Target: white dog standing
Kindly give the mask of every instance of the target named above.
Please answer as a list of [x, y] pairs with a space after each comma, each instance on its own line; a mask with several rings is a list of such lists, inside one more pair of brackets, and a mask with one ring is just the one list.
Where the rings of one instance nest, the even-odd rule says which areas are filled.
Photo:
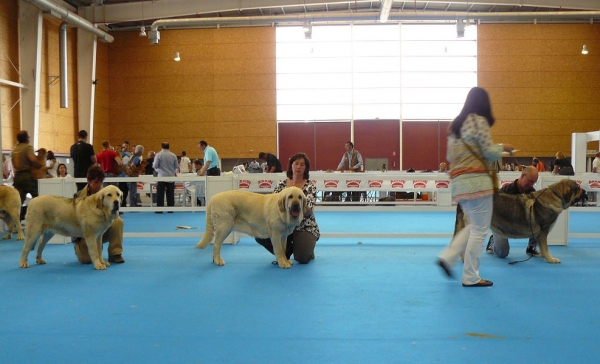
[[220, 267], [226, 263], [220, 256], [222, 243], [232, 231], [245, 233], [253, 237], [264, 238], [270, 238], [273, 243], [274, 253], [280, 268], [290, 268], [293, 262], [286, 258], [285, 254], [288, 235], [301, 223], [306, 206], [307, 200], [302, 190], [296, 187], [289, 187], [278, 193], [265, 195], [244, 191], [228, 191], [219, 193], [210, 199], [206, 212], [206, 232], [195, 248], [204, 249], [214, 240], [213, 262]]
[[33, 249], [38, 240], [42, 237], [37, 249], [36, 260], [37, 265], [47, 263], [41, 256], [45, 246], [55, 233], [72, 237], [84, 237], [93, 263], [96, 270], [105, 270], [110, 264], [102, 259], [102, 235], [117, 217], [122, 198], [122, 192], [116, 187], [111, 185], [102, 189], [97, 193], [93, 195], [75, 199], [49, 195], [39, 196], [30, 201], [26, 217], [26, 237], [20, 262], [20, 268], [29, 268], [27, 260], [29, 252]]

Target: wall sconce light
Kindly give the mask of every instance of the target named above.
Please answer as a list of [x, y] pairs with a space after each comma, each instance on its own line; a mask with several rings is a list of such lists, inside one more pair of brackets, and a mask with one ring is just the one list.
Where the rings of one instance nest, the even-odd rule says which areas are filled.
[[312, 25], [310, 22], [306, 21], [303, 26], [304, 36], [305, 34], [305, 39], [311, 39], [312, 37]]
[[457, 38], [463, 38], [465, 33], [465, 25], [463, 21], [463, 19], [458, 19], [457, 22]]
[[147, 35], [145, 31], [145, 27], [143, 25], [140, 30], [139, 36], [142, 37], [148, 36]]
[[176, 52], [175, 54], [174, 61], [179, 62], [181, 60], [180, 57], [179, 52]]
[[586, 45], [583, 45], [583, 47], [581, 51], [582, 54], [586, 55], [588, 54], [588, 50]]

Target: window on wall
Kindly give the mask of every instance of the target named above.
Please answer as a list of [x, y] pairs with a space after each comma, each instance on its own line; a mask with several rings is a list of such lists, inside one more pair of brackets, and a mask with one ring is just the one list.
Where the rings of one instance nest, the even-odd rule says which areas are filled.
[[457, 115], [469, 89], [476, 85], [476, 30], [474, 26], [468, 27], [464, 38], [456, 39], [456, 25], [385, 25], [313, 26], [312, 39], [304, 39], [302, 27], [277, 27], [276, 51], [277, 63], [277, 121], [381, 119], [413, 119], [417, 120], [450, 119]]
[[466, 27], [464, 38], [456, 38], [456, 24], [431, 25], [402, 25], [402, 72], [401, 76], [402, 98], [402, 118], [413, 120], [447, 120], [452, 119], [459, 114], [468, 92], [471, 88], [477, 85], [477, 34], [475, 26]]

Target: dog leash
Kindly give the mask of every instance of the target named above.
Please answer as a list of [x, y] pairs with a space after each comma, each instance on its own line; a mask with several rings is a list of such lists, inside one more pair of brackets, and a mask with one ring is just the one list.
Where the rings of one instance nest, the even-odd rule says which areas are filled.
[[[532, 233], [532, 237], [534, 237], [533, 224], [533, 208], [538, 198], [542, 195], [548, 190], [550, 190], [549, 188], [546, 188], [536, 197], [530, 207], [530, 229]], [[514, 265], [521, 262], [525, 262], [529, 260], [533, 257], [533, 254], [528, 254], [529, 256], [530, 257], [524, 260], [514, 261], [507, 263], [510, 265]], [[552, 190], [551, 191], [558, 197], [561, 197]]]

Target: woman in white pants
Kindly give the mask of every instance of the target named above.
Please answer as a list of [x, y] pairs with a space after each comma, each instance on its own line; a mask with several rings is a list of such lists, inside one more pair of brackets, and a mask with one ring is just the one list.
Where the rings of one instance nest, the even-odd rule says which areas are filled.
[[489, 164], [498, 160], [504, 151], [512, 152], [513, 148], [510, 144], [493, 144], [490, 133], [490, 128], [494, 124], [489, 97], [484, 89], [476, 87], [470, 90], [462, 110], [449, 127], [448, 136], [447, 158], [450, 163], [451, 192], [454, 201], [460, 204], [468, 220], [466, 227], [456, 234], [448, 246], [439, 256], [438, 264], [447, 276], [452, 277], [451, 269], [459, 256], [464, 255], [464, 262], [462, 276], [462, 285], [466, 287], [483, 287], [492, 286], [493, 282], [483, 279], [479, 275], [479, 265], [485, 239], [489, 230], [492, 216], [494, 187], [489, 172]]

